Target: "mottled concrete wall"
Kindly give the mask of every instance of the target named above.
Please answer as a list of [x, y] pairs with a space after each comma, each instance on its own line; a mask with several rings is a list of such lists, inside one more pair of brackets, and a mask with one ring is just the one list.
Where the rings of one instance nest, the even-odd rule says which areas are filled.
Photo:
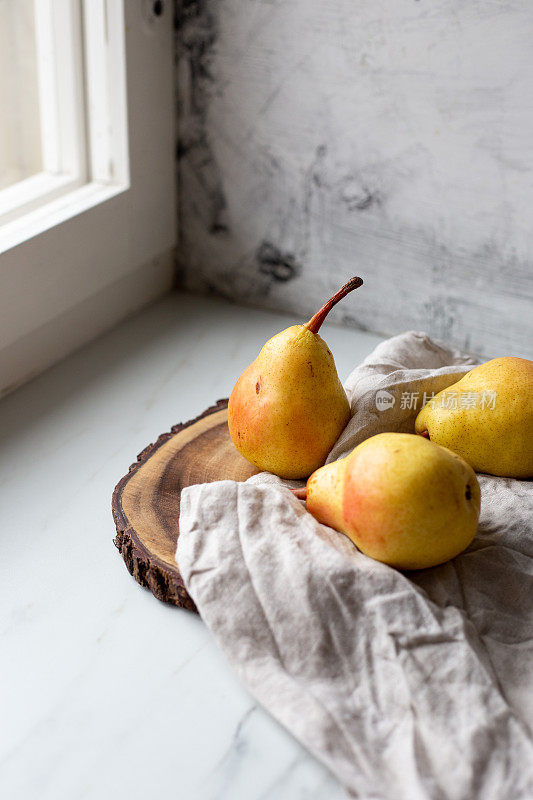
[[335, 311], [337, 321], [390, 334], [414, 327], [481, 354], [533, 354], [533, 3], [526, 0], [232, 0], [179, 0], [177, 46], [181, 260], [186, 286], [288, 311], [304, 318], [351, 274], [363, 275], [366, 286]]

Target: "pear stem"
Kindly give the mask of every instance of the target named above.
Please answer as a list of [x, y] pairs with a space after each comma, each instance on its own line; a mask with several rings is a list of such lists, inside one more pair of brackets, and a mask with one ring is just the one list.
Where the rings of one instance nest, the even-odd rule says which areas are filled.
[[305, 326], [313, 333], [317, 334], [326, 317], [332, 308], [349, 293], [362, 285], [364, 281], [359, 277], [352, 277], [348, 282], [325, 303], [315, 314]]
[[305, 501], [307, 497], [307, 488], [305, 487], [301, 487], [303, 488], [291, 489], [291, 491], [297, 499]]

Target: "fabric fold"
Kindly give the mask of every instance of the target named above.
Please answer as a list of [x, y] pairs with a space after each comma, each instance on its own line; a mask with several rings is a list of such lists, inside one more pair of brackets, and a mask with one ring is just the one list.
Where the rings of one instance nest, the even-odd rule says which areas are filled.
[[[478, 800], [533, 798], [533, 681], [531, 675], [533, 648], [533, 496], [532, 483], [481, 476], [482, 512], [478, 534], [468, 550], [446, 565], [419, 572], [402, 573], [362, 555], [348, 539], [316, 521], [276, 477], [260, 475], [243, 484], [227, 481], [190, 487], [182, 492], [177, 559], [187, 588], [233, 668], [259, 702], [336, 774], [353, 797], [380, 800]], [[412, 430], [417, 409], [402, 401], [403, 393], [437, 392], [456, 381], [474, 362], [434, 343], [424, 334], [408, 333], [383, 343], [349, 376], [346, 387], [354, 415], [329, 456], [331, 460], [346, 455], [359, 441], [384, 430]], [[381, 412], [376, 405], [376, 392], [387, 391], [395, 400]]]

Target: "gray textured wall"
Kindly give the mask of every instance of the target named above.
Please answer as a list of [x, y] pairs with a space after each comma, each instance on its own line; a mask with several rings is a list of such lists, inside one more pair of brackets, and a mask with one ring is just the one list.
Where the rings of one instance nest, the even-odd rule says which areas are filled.
[[366, 286], [335, 311], [337, 322], [387, 333], [416, 328], [478, 353], [533, 355], [533, 2], [527, 0], [267, 0], [178, 0], [177, 71], [181, 255], [184, 283], [194, 290], [215, 292], [251, 303], [292, 310], [299, 317], [308, 315], [351, 274], [363, 275]]

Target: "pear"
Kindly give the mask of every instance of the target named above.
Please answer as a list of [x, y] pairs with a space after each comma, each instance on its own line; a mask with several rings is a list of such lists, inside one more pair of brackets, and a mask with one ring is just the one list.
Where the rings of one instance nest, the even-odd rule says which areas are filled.
[[344, 286], [305, 324], [291, 326], [266, 342], [255, 361], [242, 373], [232, 391], [228, 407], [228, 422], [230, 435], [235, 446], [246, 459], [258, 468], [288, 479], [306, 478], [325, 461], [331, 449], [350, 418], [350, 407], [346, 394], [338, 376], [332, 354], [318, 332], [330, 309], [350, 292], [363, 284], [362, 278], [354, 277]]
[[347, 535], [363, 553], [377, 560], [401, 569], [422, 569], [440, 564], [456, 556], [470, 544], [475, 535], [480, 509], [480, 490], [475, 473], [467, 463], [453, 452], [416, 435], [400, 433], [382, 433], [369, 438], [360, 444], [346, 457], [322, 467], [312, 474], [304, 490], [295, 490], [296, 496], [306, 500], [307, 510], [319, 521]]
[[533, 361], [514, 357], [503, 357], [491, 360], [472, 369], [456, 383], [439, 393], [424, 406], [418, 415], [415, 424], [415, 431], [427, 437], [432, 441], [445, 446], [461, 456], [477, 471], [499, 476], [518, 478], [533, 478]]

